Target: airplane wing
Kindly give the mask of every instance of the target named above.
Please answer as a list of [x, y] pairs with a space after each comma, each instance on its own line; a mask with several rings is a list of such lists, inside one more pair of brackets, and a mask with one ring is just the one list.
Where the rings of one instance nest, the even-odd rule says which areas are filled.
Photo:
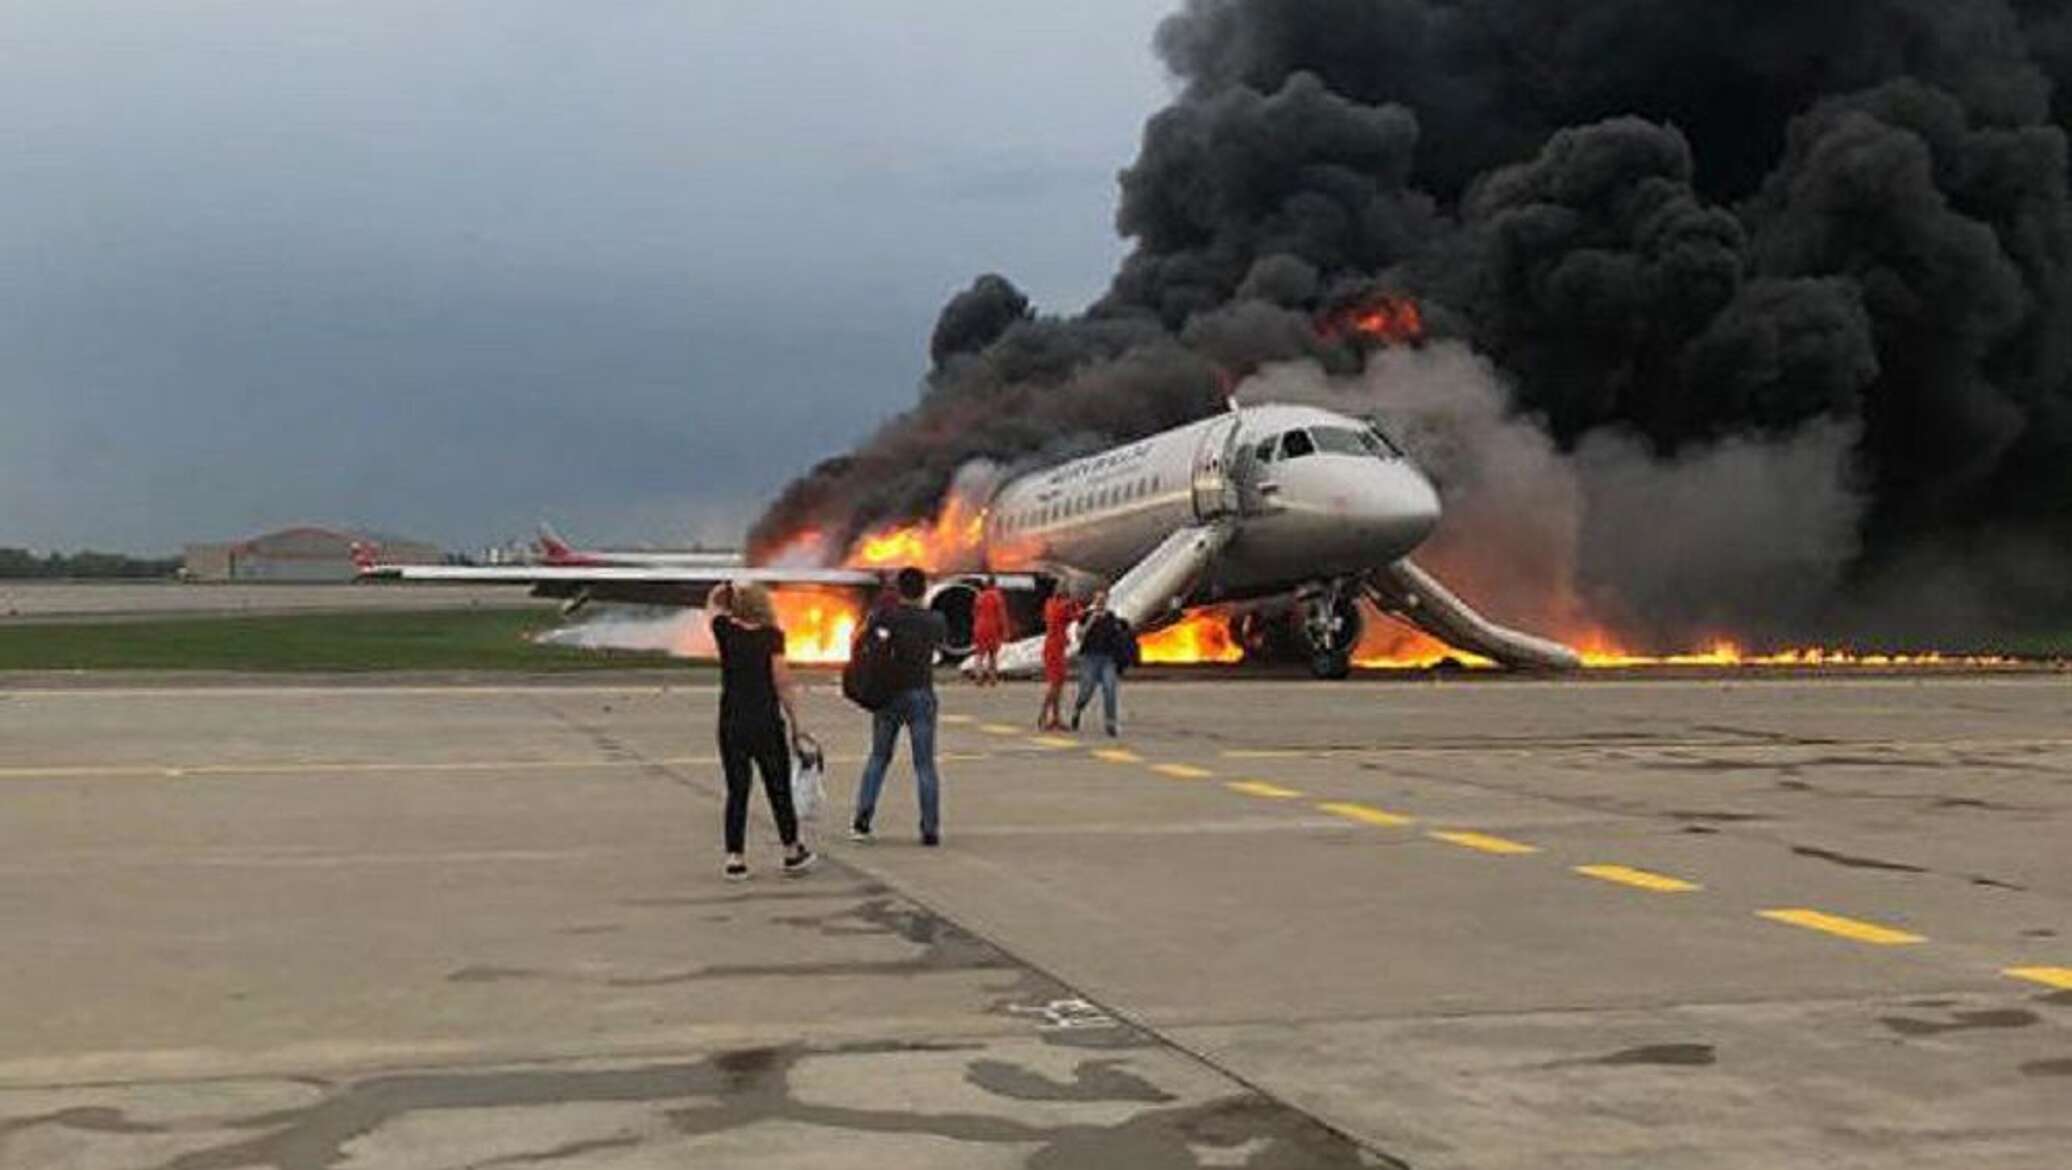
[[[729, 582], [756, 582], [775, 587], [811, 587], [869, 592], [880, 589], [896, 570], [879, 570], [717, 566], [502, 566], [386, 565], [369, 563], [361, 567], [361, 580], [464, 583], [531, 587], [534, 596], [564, 600], [573, 609], [592, 602], [684, 607], [701, 607], [712, 589]], [[997, 577], [1003, 588], [1034, 590], [1038, 583], [1032, 574], [1004, 574]], [[947, 574], [948, 579], [967, 580], [969, 575]]]
[[723, 567], [719, 566], [516, 566], [374, 565], [361, 569], [361, 580], [464, 583], [531, 587], [533, 596], [560, 599], [576, 605], [599, 602], [685, 607], [702, 606], [712, 589], [729, 582], [758, 582], [773, 586], [806, 586], [868, 590], [879, 588], [888, 575], [866, 570]]

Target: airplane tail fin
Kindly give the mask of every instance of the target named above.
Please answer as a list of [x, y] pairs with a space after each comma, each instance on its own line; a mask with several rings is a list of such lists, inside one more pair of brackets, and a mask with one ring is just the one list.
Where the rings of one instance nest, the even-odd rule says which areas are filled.
[[556, 531], [547, 521], [543, 520], [538, 525], [537, 545], [545, 562], [550, 565], [576, 563], [580, 560], [575, 551]]

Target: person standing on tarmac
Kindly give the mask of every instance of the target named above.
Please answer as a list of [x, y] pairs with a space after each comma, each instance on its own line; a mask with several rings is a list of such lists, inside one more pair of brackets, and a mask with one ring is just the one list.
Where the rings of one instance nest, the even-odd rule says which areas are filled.
[[1038, 721], [1039, 731], [1062, 731], [1066, 729], [1061, 710], [1062, 692], [1066, 681], [1070, 632], [1073, 624], [1079, 620], [1082, 612], [1081, 606], [1061, 584], [1044, 602], [1045, 641], [1043, 647], [1043, 663], [1046, 691]]
[[973, 638], [975, 656], [977, 660], [974, 676], [975, 686], [998, 686], [998, 657], [1009, 631], [1005, 596], [999, 587], [995, 576], [987, 574], [984, 586], [977, 595], [974, 605]]
[[867, 843], [874, 840], [872, 825], [879, 796], [901, 726], [908, 730], [917, 784], [921, 844], [932, 848], [940, 844], [940, 782], [936, 767], [935, 748], [939, 708], [933, 685], [933, 669], [938, 651], [948, 642], [946, 618], [923, 605], [928, 583], [922, 571], [909, 567], [898, 572], [895, 585], [901, 602], [891, 613], [872, 617], [890, 628], [895, 672], [891, 700], [873, 712], [872, 750], [860, 781], [857, 803], [849, 836], [852, 841]]
[[791, 748], [805, 735], [796, 711], [794, 686], [784, 656], [785, 643], [767, 587], [755, 583], [722, 586], [714, 590], [707, 604], [716, 614], [711, 623], [721, 662], [722, 677], [718, 729], [719, 750], [727, 789], [724, 814], [725, 876], [730, 881], [746, 880], [750, 872], [744, 856], [747, 811], [755, 771], [761, 771], [764, 789], [785, 851], [781, 871], [787, 876], [800, 876], [812, 869], [818, 858], [802, 841], [791, 792]]
[[1118, 683], [1120, 672], [1134, 661], [1135, 638], [1126, 621], [1107, 607], [1108, 590], [1102, 589], [1095, 593], [1083, 625], [1079, 654], [1080, 677], [1070, 729], [1078, 731], [1084, 710], [1097, 686], [1102, 693], [1105, 728], [1109, 737], [1118, 736]]

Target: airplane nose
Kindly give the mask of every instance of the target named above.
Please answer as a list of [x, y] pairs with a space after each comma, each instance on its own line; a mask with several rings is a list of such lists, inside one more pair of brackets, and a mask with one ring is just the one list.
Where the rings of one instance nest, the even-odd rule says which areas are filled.
[[1399, 462], [1384, 468], [1369, 492], [1364, 516], [1367, 539], [1373, 544], [1380, 544], [1396, 550], [1396, 556], [1405, 555], [1424, 541], [1436, 527], [1443, 509], [1433, 486], [1414, 468]]

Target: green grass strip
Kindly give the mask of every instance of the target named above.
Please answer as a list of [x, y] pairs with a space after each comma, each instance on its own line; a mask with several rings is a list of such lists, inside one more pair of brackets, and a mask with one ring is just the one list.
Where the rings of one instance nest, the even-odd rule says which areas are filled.
[[0, 624], [0, 670], [182, 670], [368, 672], [403, 671], [575, 671], [660, 666], [672, 661], [660, 653], [606, 652], [533, 644], [528, 636], [560, 624], [559, 614], [539, 609], [474, 609], [421, 612], [379, 612], [51, 623]]

